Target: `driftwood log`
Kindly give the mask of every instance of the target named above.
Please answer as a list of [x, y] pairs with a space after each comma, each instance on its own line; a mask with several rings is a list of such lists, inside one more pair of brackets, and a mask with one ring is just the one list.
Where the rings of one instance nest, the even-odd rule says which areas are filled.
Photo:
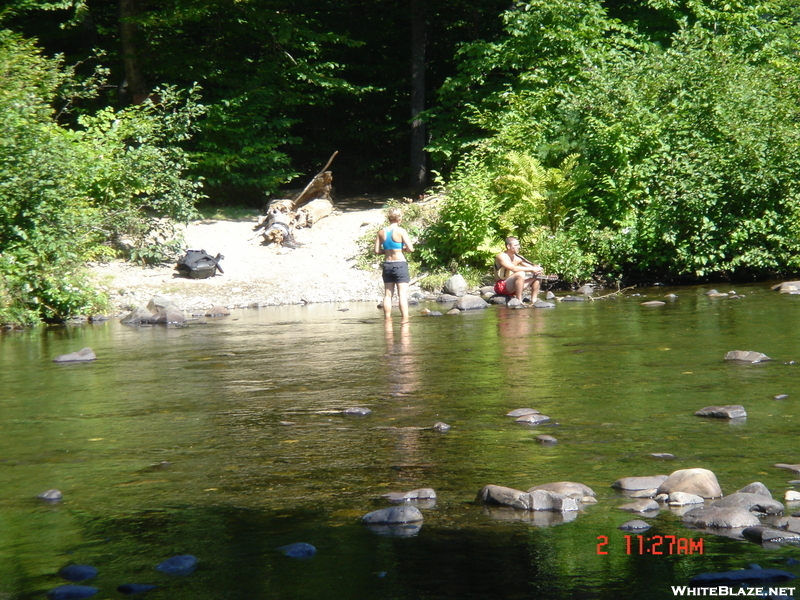
[[330, 196], [332, 187], [332, 172], [327, 170], [338, 152], [334, 152], [324, 167], [309, 183], [303, 190], [289, 198], [272, 199], [267, 205], [265, 215], [260, 218], [253, 230], [259, 232], [263, 237], [263, 244], [274, 244], [294, 248], [300, 245], [294, 240], [294, 232], [295, 228], [311, 227], [315, 223], [333, 212], [333, 203]]

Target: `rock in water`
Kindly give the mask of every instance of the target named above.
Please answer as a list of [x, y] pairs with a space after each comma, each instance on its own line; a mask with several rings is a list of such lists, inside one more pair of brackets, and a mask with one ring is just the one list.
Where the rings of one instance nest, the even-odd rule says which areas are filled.
[[97, 568], [87, 565], [69, 565], [62, 568], [59, 572], [59, 576], [69, 581], [75, 582], [79, 582], [87, 580], [96, 576], [98, 572]]
[[361, 518], [363, 522], [369, 524], [396, 524], [415, 523], [423, 520], [423, 516], [420, 510], [413, 506], [400, 506], [396, 507], [382, 509], [368, 513]]
[[49, 600], [80, 600], [91, 597], [99, 591], [99, 588], [89, 586], [69, 585], [63, 585], [52, 589], [46, 593]]
[[62, 494], [59, 490], [55, 489], [51, 489], [41, 493], [36, 498], [50, 502], [59, 502], [62, 498]]
[[53, 359], [53, 362], [59, 363], [66, 362], [86, 362], [96, 360], [97, 357], [91, 348], [87, 347], [77, 351], [66, 354], [59, 355]]
[[292, 558], [305, 559], [313, 557], [317, 551], [313, 545], [302, 542], [285, 545], [276, 549], [280, 551], [285, 555]]
[[724, 360], [729, 361], [752, 363], [758, 363], [771, 360], [769, 357], [762, 353], [751, 351], [729, 351], [726, 355]]
[[142, 584], [124, 584], [117, 587], [117, 591], [123, 594], [128, 595], [132, 595], [142, 593], [149, 591], [158, 587], [159, 586], [154, 585]]
[[156, 568], [160, 572], [171, 575], [187, 575], [193, 572], [197, 566], [198, 560], [194, 555], [178, 555], [170, 558], [157, 565]]

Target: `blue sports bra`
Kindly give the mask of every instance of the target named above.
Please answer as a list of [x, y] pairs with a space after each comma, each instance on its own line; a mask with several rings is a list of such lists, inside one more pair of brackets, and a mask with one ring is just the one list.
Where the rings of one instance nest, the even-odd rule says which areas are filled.
[[401, 250], [404, 246], [404, 242], [397, 242], [393, 240], [392, 235], [393, 229], [387, 228], [384, 229], [385, 236], [385, 240], [383, 243], [383, 250]]

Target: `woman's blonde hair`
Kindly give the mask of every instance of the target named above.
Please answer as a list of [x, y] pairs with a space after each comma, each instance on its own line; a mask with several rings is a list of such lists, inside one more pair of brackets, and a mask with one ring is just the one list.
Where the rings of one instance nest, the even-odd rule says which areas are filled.
[[387, 217], [389, 221], [393, 223], [400, 222], [402, 218], [402, 210], [396, 207], [392, 207], [387, 212]]

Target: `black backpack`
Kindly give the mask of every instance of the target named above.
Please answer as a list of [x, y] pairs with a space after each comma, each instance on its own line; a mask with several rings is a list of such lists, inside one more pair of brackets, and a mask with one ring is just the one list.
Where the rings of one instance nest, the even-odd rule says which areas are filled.
[[195, 279], [207, 278], [215, 275], [217, 270], [221, 273], [225, 273], [219, 265], [220, 260], [224, 259], [224, 255], [218, 254], [214, 257], [209, 254], [204, 250], [189, 249], [183, 257], [178, 260], [175, 269], [182, 275]]

